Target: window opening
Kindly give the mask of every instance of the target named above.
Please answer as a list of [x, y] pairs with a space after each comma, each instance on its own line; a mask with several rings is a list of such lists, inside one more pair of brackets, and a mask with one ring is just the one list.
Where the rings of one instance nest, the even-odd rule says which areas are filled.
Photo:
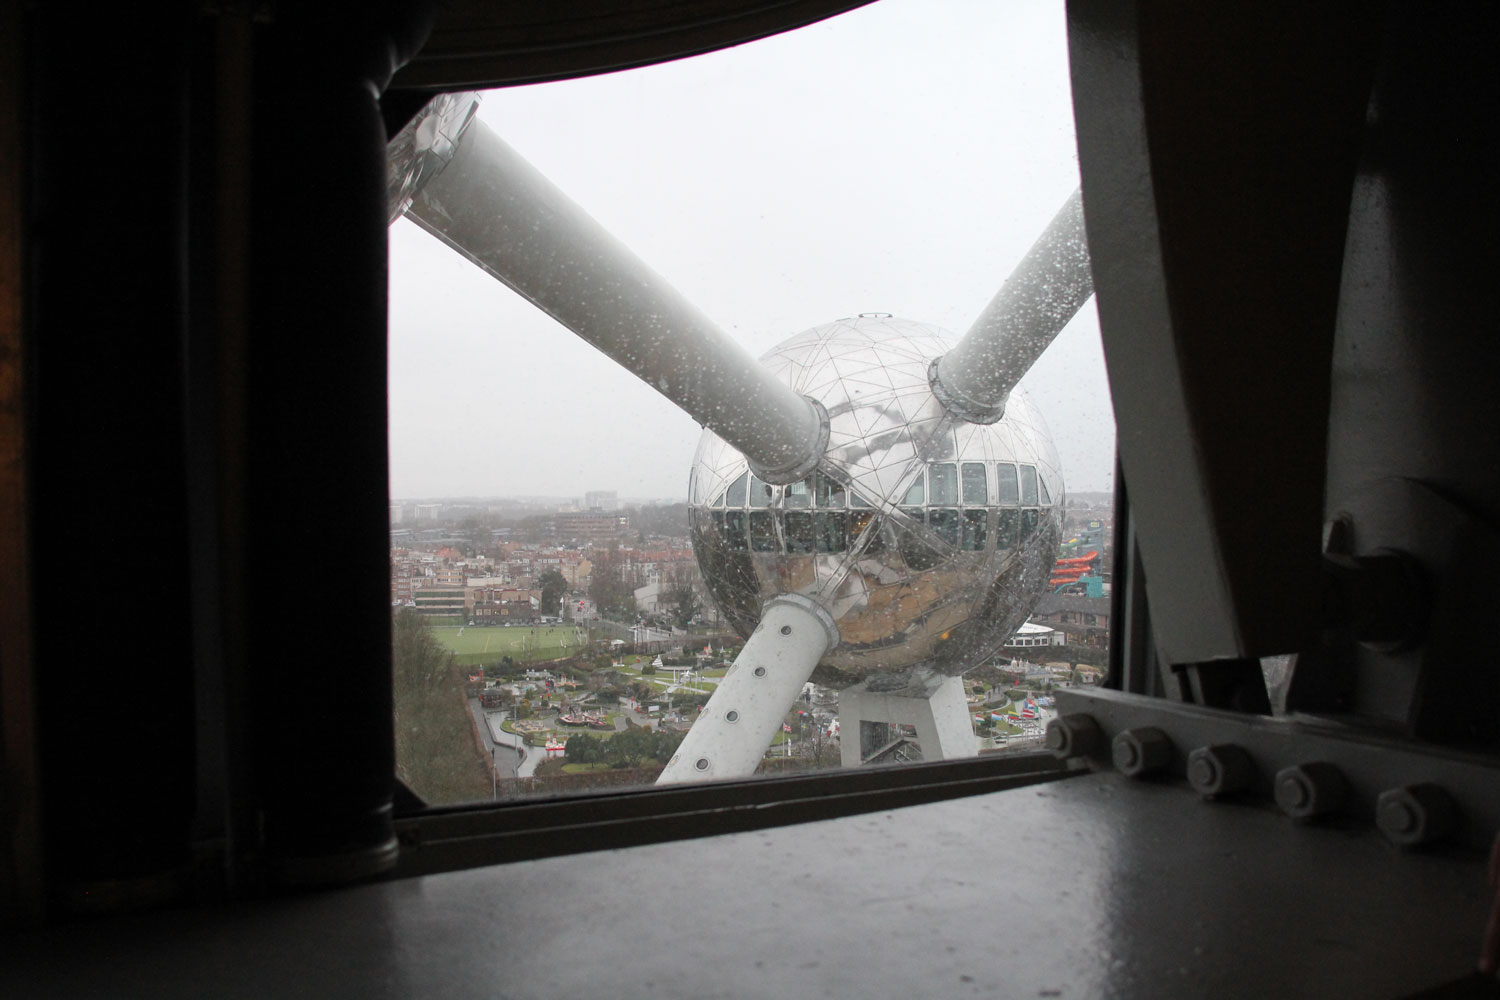
[[971, 510], [964, 510], [963, 529], [960, 547], [966, 551], [981, 551], [985, 550], [986, 534], [986, 522], [990, 512], [986, 510]]
[[937, 537], [947, 544], [955, 547], [959, 547], [960, 522], [959, 511], [955, 509], [940, 508], [928, 511], [929, 526]]
[[770, 553], [779, 551], [780, 547], [776, 534], [774, 512], [767, 510], [751, 510], [749, 514], [749, 536], [751, 552]]
[[1002, 550], [1014, 549], [1018, 541], [1018, 532], [1020, 524], [1020, 511], [1013, 509], [1003, 509], [998, 512], [996, 538], [996, 548]]
[[1015, 463], [997, 463], [996, 467], [997, 477], [997, 504], [1011, 506], [1018, 506], [1020, 502], [1020, 496], [1017, 481], [1017, 473]]
[[784, 506], [789, 509], [807, 508], [812, 506], [813, 491], [812, 478], [808, 478], [788, 485], [784, 488]]
[[915, 505], [924, 503], [925, 495], [923, 474], [919, 472], [915, 482], [910, 486], [901, 502], [904, 505]]
[[984, 463], [962, 463], [962, 502], [966, 505], [986, 505], [988, 500], [986, 469]]
[[[1035, 543], [1061, 536], [1067, 557], [1101, 549], [1100, 573], [1107, 594], [1110, 561], [1107, 480], [1113, 464], [1107, 425], [1100, 425], [1107, 461], [1080, 460], [1070, 446], [1089, 437], [1071, 412], [1093, 395], [1109, 405], [1101, 374], [1090, 389], [1088, 366], [1068, 366], [1063, 392], [1043, 372], [1011, 400], [1011, 435], [944, 431], [930, 451], [917, 426], [901, 427], [930, 413], [925, 347], [908, 387], [886, 397], [894, 382], [867, 355], [827, 353], [849, 395], [824, 398], [832, 373], [793, 375], [796, 391], [825, 405], [835, 448], [868, 437], [872, 452], [847, 455], [841, 482], [819, 470], [790, 488], [761, 481], [717, 434], [701, 435], [674, 411], [682, 436], [652, 422], [649, 406], [665, 404], [519, 296], [514, 313], [501, 300], [510, 295], [487, 274], [458, 275], [451, 250], [405, 219], [391, 226], [391, 469], [392, 499], [392, 600], [405, 606], [417, 590], [433, 639], [453, 655], [454, 683], [469, 687], [466, 704], [448, 687], [433, 698], [460, 716], [462, 734], [433, 751], [448, 756], [455, 783], [477, 770], [473, 757], [491, 749], [482, 789], [445, 794], [401, 772], [417, 792], [432, 803], [649, 784], [671, 753], [662, 748], [691, 725], [772, 593], [802, 593], [836, 606], [835, 616], [867, 606], [884, 618], [840, 622], [845, 649], [873, 650], [885, 663], [911, 649], [926, 655], [949, 616], [949, 597], [956, 612], [986, 606], [948, 590], [957, 581], [988, 597], [995, 579], [967, 572], [980, 566], [1014, 578], [1022, 527], [1036, 548], [1026, 552], [1030, 580], [1053, 554]], [[695, 217], [686, 231], [671, 228], [694, 206], [688, 184], [659, 200], [652, 190], [610, 187], [630, 200], [624, 209], [575, 180], [599, 165], [572, 146], [551, 146], [555, 136], [600, 135], [633, 177], [666, 177], [665, 139], [641, 142], [633, 120], [613, 131], [609, 120], [576, 125], [562, 108], [629, 107], [631, 120], [663, 106], [682, 121], [677, 96], [697, 93], [693, 85], [650, 85], [649, 75], [672, 76], [698, 65], [730, 62], [778, 44], [772, 39], [720, 54], [611, 77], [508, 89], [485, 96], [476, 118], [532, 163], [569, 163], [569, 180], [552, 179], [584, 208], [616, 222], [615, 236], [684, 293], [712, 322], [755, 357], [798, 332], [836, 319], [808, 298], [743, 294], [778, 273], [806, 272], [805, 241], [766, 238], [741, 217], [710, 225]], [[1038, 233], [1026, 217], [1039, 199], [1051, 203], [1077, 183], [1069, 119], [1059, 118], [1045, 127], [1062, 140], [1050, 163], [1028, 142], [1024, 175], [1010, 171], [1010, 157], [987, 150], [973, 159], [991, 164], [976, 191], [941, 192], [922, 234], [891, 244], [949, 246], [977, 211], [998, 222], [1007, 260], [1016, 260]], [[819, 687], [801, 715], [789, 713], [762, 770], [839, 767], [840, 668], [832, 653], [811, 679]], [[895, 330], [910, 322], [939, 325], [960, 336], [974, 315], [942, 303], [989, 300], [997, 288], [950, 288], [976, 251], [966, 245], [946, 259], [933, 259], [935, 298], [898, 317], [861, 316], [859, 309], [881, 305], [849, 303], [850, 322]], [[984, 700], [988, 711], [969, 713], [982, 753], [1007, 753], [1038, 745], [1041, 737], [1005, 722], [1007, 692], [1027, 679], [1003, 676], [1006, 658], [1000, 654], [964, 675], [965, 695]], [[852, 218], [841, 219], [806, 201], [808, 168], [791, 160], [784, 179], [761, 169], [769, 196], [787, 200], [767, 217], [805, 217], [804, 231], [862, 235], [877, 199], [859, 198]], [[848, 149], [838, 118], [857, 117], [884, 82], [902, 77], [915, 60], [897, 58], [880, 62], [842, 114], [825, 107], [811, 136]], [[547, 413], [544, 426], [514, 428], [480, 459], [450, 426], [491, 426], [509, 412]], [[438, 581], [458, 594], [475, 577], [504, 581], [496, 589], [517, 593], [513, 616], [487, 586], [484, 610], [462, 618], [453, 602], [434, 604]], [[795, 107], [752, 123], [757, 147], [786, 160], [776, 128], [797, 116]], [[1031, 440], [1028, 407], [1061, 432], [1053, 441], [1061, 466]], [[672, 154], [699, 176], [716, 176], [735, 164], [701, 165], [692, 157], [717, 143], [699, 140]], [[1056, 74], [1066, 115], [1066, 51], [1060, 6], [1053, 14]], [[954, 148], [926, 129], [939, 123], [924, 115], [914, 124], [924, 132], [884, 148]], [[827, 24], [828, 35], [863, 18], [877, 19], [917, 0], [893, 0]], [[726, 402], [724, 431], [763, 419], [759, 406]], [[744, 225], [746, 255], [724, 271], [719, 234], [739, 240]], [[445, 271], [484, 291], [481, 309], [458, 309], [465, 289], [438, 273]], [[575, 709], [605, 717], [596, 734], [569, 727]], [[661, 348], [662, 375], [672, 363], [672, 333], [666, 329], [646, 350]], [[1024, 515], [1019, 463], [1030, 463], [1035, 492]], [[499, 411], [487, 391], [455, 391], [454, 386], [506, 385]], [[994, 42], [981, 48], [985, 81], [999, 63]], [[499, 328], [515, 333], [492, 345], [467, 332]], [[410, 747], [436, 745], [431, 735], [398, 751], [401, 767], [418, 758]], [[886, 36], [859, 51], [899, 51], [901, 40]], [[986, 84], [988, 111], [1004, 114], [1008, 105]], [[1000, 19], [981, 4], [961, 15], [977, 21]], [[743, 66], [723, 76], [761, 81], [766, 75]], [[812, 103], [800, 81], [789, 89], [798, 107]], [[731, 116], [714, 112], [696, 120], [710, 130]], [[1006, 620], [1034, 595], [1004, 604]], [[1069, 469], [1068, 484], [1047, 478], [1057, 466]], [[845, 407], [865, 405], [853, 430]], [[1034, 68], [1025, 77], [1029, 99], [1040, 76]], [[1045, 165], [1047, 193], [1030, 185]], [[632, 84], [623, 96], [609, 91], [611, 80]], [[754, 246], [774, 244], [770, 260], [758, 258]], [[993, 129], [1013, 144], [1018, 128]], [[858, 59], [830, 61], [856, 73]], [[653, 736], [648, 756], [640, 751], [645, 731]], [[598, 98], [558, 100], [568, 91]], [[651, 669], [658, 654], [673, 670]], [[910, 488], [891, 492], [905, 474]], [[959, 222], [945, 234], [943, 216]], [[992, 544], [1005, 552], [982, 559]], [[953, 99], [978, 89], [966, 83]], [[1098, 579], [1078, 588], [1098, 592]], [[921, 452], [902, 451], [915, 439]]]
[[956, 466], [951, 463], [938, 463], [929, 466], [930, 503], [934, 505], [957, 505], [959, 501]]
[[821, 553], [838, 553], [846, 551], [848, 544], [848, 515], [840, 511], [820, 511], [815, 516], [817, 551]]
[[733, 551], [744, 551], [747, 547], [746, 513], [742, 511], [728, 510], [725, 514], [725, 530], [726, 546]]
[[771, 506], [773, 499], [773, 487], [752, 474], [750, 478], [749, 499], [749, 505], [753, 508], [763, 508]]
[[1020, 469], [1021, 493], [1021, 506], [1035, 506], [1039, 502], [1037, 482], [1037, 475], [1035, 467], [1022, 465]]
[[919, 529], [924, 520], [922, 511], [908, 511], [916, 523], [912, 529], [897, 525], [897, 547], [908, 568], [918, 572], [933, 568], [942, 560], [943, 552], [939, 547], [929, 540], [926, 532]]
[[845, 506], [846, 493], [844, 485], [838, 482], [820, 471], [816, 475], [817, 488], [816, 493], [816, 505], [821, 508], [841, 508]]
[[817, 550], [817, 534], [813, 514], [807, 511], [786, 511], [785, 516], [785, 530], [786, 552], [791, 555], [811, 554]]
[[747, 497], [747, 487], [748, 473], [742, 473], [729, 487], [727, 491], [727, 506], [733, 508], [745, 506]]

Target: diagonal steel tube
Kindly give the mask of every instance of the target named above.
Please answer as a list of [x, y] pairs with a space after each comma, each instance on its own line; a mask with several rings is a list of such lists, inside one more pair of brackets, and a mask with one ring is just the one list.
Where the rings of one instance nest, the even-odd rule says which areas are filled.
[[1093, 286], [1080, 191], [1075, 190], [957, 345], [929, 368], [929, 380], [934, 392], [955, 418], [986, 425], [1002, 419], [1008, 394], [1093, 293]]
[[780, 382], [715, 324], [481, 122], [469, 124], [451, 161], [417, 192], [406, 215], [643, 380], [743, 453], [761, 478], [780, 485], [798, 480], [813, 471], [826, 446], [829, 428], [823, 408]]

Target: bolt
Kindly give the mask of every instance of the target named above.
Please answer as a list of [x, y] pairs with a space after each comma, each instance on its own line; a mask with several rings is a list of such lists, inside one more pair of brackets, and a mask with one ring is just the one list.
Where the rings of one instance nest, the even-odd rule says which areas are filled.
[[1103, 732], [1092, 716], [1081, 712], [1058, 717], [1049, 722], [1046, 732], [1045, 745], [1059, 760], [1093, 755], [1103, 744]]
[[1420, 783], [1385, 790], [1379, 797], [1376, 806], [1376, 824], [1388, 839], [1397, 846], [1411, 847], [1440, 840], [1452, 833], [1458, 824], [1459, 812], [1451, 797], [1440, 787], [1431, 783]]
[[1172, 755], [1172, 744], [1164, 732], [1156, 727], [1139, 727], [1123, 731], [1115, 736], [1112, 745], [1112, 758], [1115, 767], [1128, 777], [1139, 777], [1164, 768], [1170, 763]]
[[1198, 747], [1188, 757], [1187, 774], [1190, 784], [1203, 795], [1210, 796], [1236, 792], [1248, 787], [1254, 777], [1255, 767], [1248, 753], [1238, 745], [1225, 743]]
[[1284, 768], [1275, 775], [1274, 794], [1278, 806], [1292, 819], [1305, 820], [1335, 812], [1342, 804], [1347, 793], [1347, 785], [1340, 771], [1334, 765], [1324, 762], [1312, 762]]

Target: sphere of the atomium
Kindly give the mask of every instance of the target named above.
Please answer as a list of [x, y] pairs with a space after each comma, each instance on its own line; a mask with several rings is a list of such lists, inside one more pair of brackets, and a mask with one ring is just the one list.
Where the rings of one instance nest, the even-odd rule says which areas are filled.
[[929, 666], [945, 674], [959, 674], [993, 656], [1028, 616], [1047, 583], [1060, 541], [1064, 487], [1055, 448], [1042, 418], [1021, 389], [1011, 392], [1003, 419], [989, 426], [956, 421], [947, 415], [928, 385], [928, 365], [951, 348], [953, 337], [938, 327], [880, 315], [841, 320], [800, 333], [771, 350], [760, 360], [796, 391], [823, 404], [830, 423], [829, 445], [814, 476], [788, 486], [769, 486], [755, 477], [743, 456], [711, 431], [703, 432], [690, 478], [690, 521], [696, 559], [720, 613], [742, 635], [749, 636], [767, 599], [796, 592], [818, 601], [836, 621], [840, 639], [813, 674], [819, 682], [842, 686], [879, 675], [896, 687], [914, 666]]

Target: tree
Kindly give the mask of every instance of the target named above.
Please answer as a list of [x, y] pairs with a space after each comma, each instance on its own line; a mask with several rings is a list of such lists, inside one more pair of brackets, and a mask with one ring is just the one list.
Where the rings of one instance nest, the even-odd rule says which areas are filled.
[[549, 570], [538, 576], [537, 583], [541, 590], [540, 610], [543, 615], [558, 616], [562, 597], [568, 589], [567, 581], [558, 570]]
[[470, 516], [461, 522], [457, 532], [464, 540], [463, 551], [466, 558], [486, 553], [493, 546], [493, 533], [488, 519]]
[[403, 607], [392, 619], [394, 718], [398, 777], [420, 796], [433, 803], [448, 803], [489, 797], [490, 793], [489, 765], [474, 739], [473, 724], [464, 696], [462, 672], [456, 666], [454, 654], [440, 645], [417, 610]]
[[633, 613], [634, 609], [633, 585], [625, 576], [625, 558], [619, 549], [618, 543], [612, 542], [606, 550], [594, 552], [589, 588], [589, 596], [601, 611]]
[[588, 734], [577, 734], [569, 737], [565, 745], [564, 753], [569, 762], [586, 764], [601, 762], [604, 758], [604, 741]]
[[676, 564], [671, 572], [670, 587], [663, 600], [674, 609], [674, 619], [677, 627], [685, 629], [689, 626], [701, 607], [696, 586], [698, 573], [695, 563], [683, 561]]

